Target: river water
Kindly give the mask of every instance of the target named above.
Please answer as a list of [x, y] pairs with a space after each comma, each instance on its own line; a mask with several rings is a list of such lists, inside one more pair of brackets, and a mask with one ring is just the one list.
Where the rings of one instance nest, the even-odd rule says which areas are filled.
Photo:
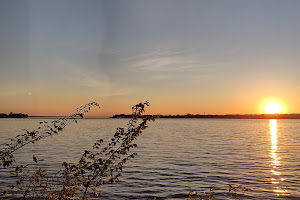
[[[101, 188], [101, 199], [154, 199], [187, 199], [189, 190], [185, 186], [189, 186], [200, 194], [207, 192], [211, 189], [215, 190], [214, 198], [221, 199], [300, 199], [300, 120], [257, 120], [235, 119], [159, 119], [149, 124], [149, 128], [138, 138], [138, 156], [125, 165], [119, 182], [105, 185]], [[84, 150], [91, 149], [95, 141], [101, 138], [107, 141], [112, 137], [117, 127], [126, 127], [128, 119], [84, 119], [75, 124], [71, 124], [57, 135], [44, 139], [34, 144], [28, 145], [14, 154], [19, 165], [32, 161], [32, 154], [43, 160], [42, 166], [51, 173], [59, 170], [62, 162], [77, 162]], [[23, 129], [32, 130], [38, 128], [40, 119], [0, 119], [0, 143], [5, 143], [7, 139], [25, 133]], [[2, 167], [0, 177], [0, 189], [3, 190], [7, 184], [13, 183], [13, 179], [5, 174], [5, 170]], [[244, 192], [238, 190], [236, 194], [228, 193], [229, 185], [236, 186], [241, 185], [251, 190]], [[50, 121], [52, 119], [41, 119]]]

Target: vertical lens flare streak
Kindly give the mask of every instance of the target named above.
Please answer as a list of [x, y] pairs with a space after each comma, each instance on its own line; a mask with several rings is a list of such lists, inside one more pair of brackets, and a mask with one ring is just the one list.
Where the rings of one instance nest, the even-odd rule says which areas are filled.
[[278, 156], [278, 145], [277, 126], [277, 120], [275, 119], [271, 119], [270, 122], [270, 133], [271, 145], [270, 156], [272, 160], [270, 166], [272, 167], [271, 172], [272, 173], [271, 182], [274, 186], [274, 190], [273, 190], [278, 196], [283, 195], [289, 195], [288, 191], [287, 191], [286, 187], [282, 188], [281, 184], [284, 180], [284, 178], [281, 178], [282, 173], [281, 172], [279, 168], [281, 164], [280, 159]]

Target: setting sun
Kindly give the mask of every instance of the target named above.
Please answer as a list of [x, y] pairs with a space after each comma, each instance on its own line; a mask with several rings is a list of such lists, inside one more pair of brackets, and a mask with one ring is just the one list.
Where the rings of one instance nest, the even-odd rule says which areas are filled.
[[281, 109], [282, 111], [282, 106], [278, 103], [274, 101], [270, 101], [272, 102], [267, 103], [264, 108], [265, 112], [268, 114], [276, 114], [280, 113]]

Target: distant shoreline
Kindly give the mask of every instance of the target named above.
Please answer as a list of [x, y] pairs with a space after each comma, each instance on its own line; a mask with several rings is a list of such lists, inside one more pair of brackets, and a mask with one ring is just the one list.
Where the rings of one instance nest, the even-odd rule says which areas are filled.
[[[179, 119], [185, 118], [189, 119], [194, 118], [198, 118], [202, 119], [206, 118], [223, 119], [300, 119], [300, 114], [249, 114], [241, 115], [237, 114], [217, 115], [194, 115], [188, 114], [186, 115], [158, 115], [160, 119], [161, 118], [173, 118], [171, 119], [177, 118], [181, 118]], [[131, 116], [132, 115], [118, 114], [120, 115], [115, 115], [109, 118], [130, 118]]]
[[[216, 115], [196, 115], [188, 114], [186, 115], [154, 115], [160, 117], [158, 118], [173, 119], [300, 119], [300, 114], [246, 114], [244, 115], [240, 114], [236, 114]], [[5, 116], [5, 117], [0, 116], [0, 118], [44, 118], [53, 119], [62, 118], [66, 118], [69, 116], [28, 116], [23, 114], [21, 115], [16, 115], [13, 117], [9, 117]], [[99, 117], [85, 117], [82, 119], [108, 119], [127, 118], [131, 118], [131, 115], [127, 114], [119, 114], [109, 117], [105, 116]], [[152, 115], [145, 115], [148, 116], [154, 116]]]
[[19, 113], [12, 113], [12, 112], [8, 114], [4, 113], [0, 113], [0, 118], [28, 118], [28, 115], [27, 114]]

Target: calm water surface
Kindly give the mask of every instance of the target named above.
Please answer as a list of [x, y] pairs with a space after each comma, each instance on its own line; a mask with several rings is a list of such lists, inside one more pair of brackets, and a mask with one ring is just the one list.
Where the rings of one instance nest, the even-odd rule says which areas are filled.
[[[154, 197], [161, 199], [187, 199], [188, 191], [185, 186], [189, 186], [199, 192], [205, 192], [212, 188], [217, 189], [214, 197], [220, 199], [232, 199], [226, 191], [228, 184], [236, 186], [241, 184], [252, 190], [240, 196], [235, 196], [236, 199], [300, 199], [300, 120], [245, 120], [223, 119], [158, 119], [142, 134], [138, 140], [139, 147], [137, 151], [139, 155], [124, 167], [120, 182], [109, 184], [102, 187], [102, 199], [150, 199]], [[35, 144], [28, 145], [14, 155], [19, 165], [32, 160], [32, 154], [43, 160], [43, 165], [49, 172], [55, 172], [59, 169], [63, 161], [76, 162], [85, 150], [91, 148], [95, 140], [102, 138], [108, 142], [117, 127], [126, 127], [127, 119], [83, 119], [77, 124], [71, 124], [58, 135], [42, 140]], [[33, 130], [38, 127], [40, 119], [0, 119], [0, 143], [5, 143], [6, 139], [24, 133], [21, 129]], [[4, 173], [4, 169], [0, 169], [0, 190], [13, 181]]]

